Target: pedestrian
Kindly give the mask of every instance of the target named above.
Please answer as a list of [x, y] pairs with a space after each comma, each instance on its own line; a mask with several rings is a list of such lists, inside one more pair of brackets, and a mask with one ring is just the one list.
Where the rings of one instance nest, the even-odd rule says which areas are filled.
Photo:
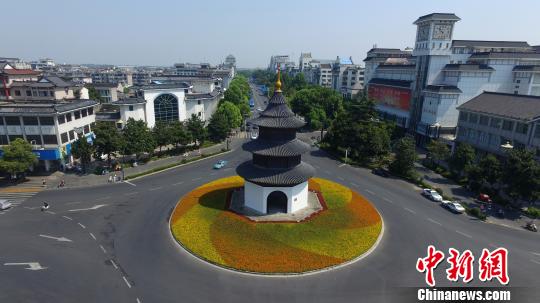
[[62, 187], [66, 186], [65, 185], [65, 181], [66, 180], [62, 179], [60, 185]]
[[117, 176], [115, 172], [113, 179], [113, 182], [116, 182], [117, 180]]
[[43, 177], [42, 181], [42, 185], [45, 186], [46, 186], [46, 181]]
[[111, 183], [113, 182], [113, 176], [111, 175], [109, 175], [108, 182]]

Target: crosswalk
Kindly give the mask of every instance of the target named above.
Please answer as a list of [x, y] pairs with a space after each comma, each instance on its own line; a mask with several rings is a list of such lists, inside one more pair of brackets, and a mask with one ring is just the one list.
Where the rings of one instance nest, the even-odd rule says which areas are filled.
[[4, 215], [14, 208], [18, 207], [25, 201], [38, 193], [44, 189], [40, 186], [33, 187], [20, 187], [6, 188], [0, 189], [0, 199], [6, 200], [12, 204], [11, 208], [6, 210], [0, 211], [0, 215]]

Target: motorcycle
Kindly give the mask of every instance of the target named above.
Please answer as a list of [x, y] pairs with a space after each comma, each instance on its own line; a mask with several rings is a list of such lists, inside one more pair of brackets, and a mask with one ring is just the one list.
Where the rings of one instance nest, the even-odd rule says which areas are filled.
[[537, 232], [537, 226], [532, 222], [528, 222], [525, 227], [527, 229], [534, 232]]
[[41, 207], [41, 210], [42, 212], [48, 210], [50, 207], [51, 206], [47, 203], [45, 201]]

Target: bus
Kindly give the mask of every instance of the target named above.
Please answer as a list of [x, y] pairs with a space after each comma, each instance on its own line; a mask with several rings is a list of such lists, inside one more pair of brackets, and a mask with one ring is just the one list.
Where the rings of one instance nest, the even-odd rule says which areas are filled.
[[252, 108], [255, 106], [254, 99], [252, 98], [254, 97], [250, 98], [249, 102], [249, 106]]

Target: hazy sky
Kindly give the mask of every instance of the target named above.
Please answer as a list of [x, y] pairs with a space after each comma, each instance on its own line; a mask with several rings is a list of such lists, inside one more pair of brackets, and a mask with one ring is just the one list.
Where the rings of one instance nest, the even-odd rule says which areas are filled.
[[0, 44], [0, 56], [15, 57], [32, 60], [42, 57], [50, 57], [61, 63], [101, 63], [123, 65], [171, 65], [176, 62], [209, 62], [213, 64], [222, 62], [227, 54], [234, 54], [238, 67], [265, 67], [273, 54], [290, 54], [296, 62], [301, 52], [311, 52], [313, 57], [321, 59], [333, 59], [337, 56], [352, 56], [355, 63], [361, 63], [371, 46], [402, 48], [413, 45], [416, 28], [412, 24], [419, 16], [434, 12], [453, 12], [461, 18], [454, 31], [454, 39], [509, 40], [524, 40], [533, 45], [540, 44], [538, 16], [540, 0], [451, 0], [367, 1], [355, 0], [228, 0], [150, 0], [90, 0], [4, 0], [0, 5], [2, 9], [2, 40]]

